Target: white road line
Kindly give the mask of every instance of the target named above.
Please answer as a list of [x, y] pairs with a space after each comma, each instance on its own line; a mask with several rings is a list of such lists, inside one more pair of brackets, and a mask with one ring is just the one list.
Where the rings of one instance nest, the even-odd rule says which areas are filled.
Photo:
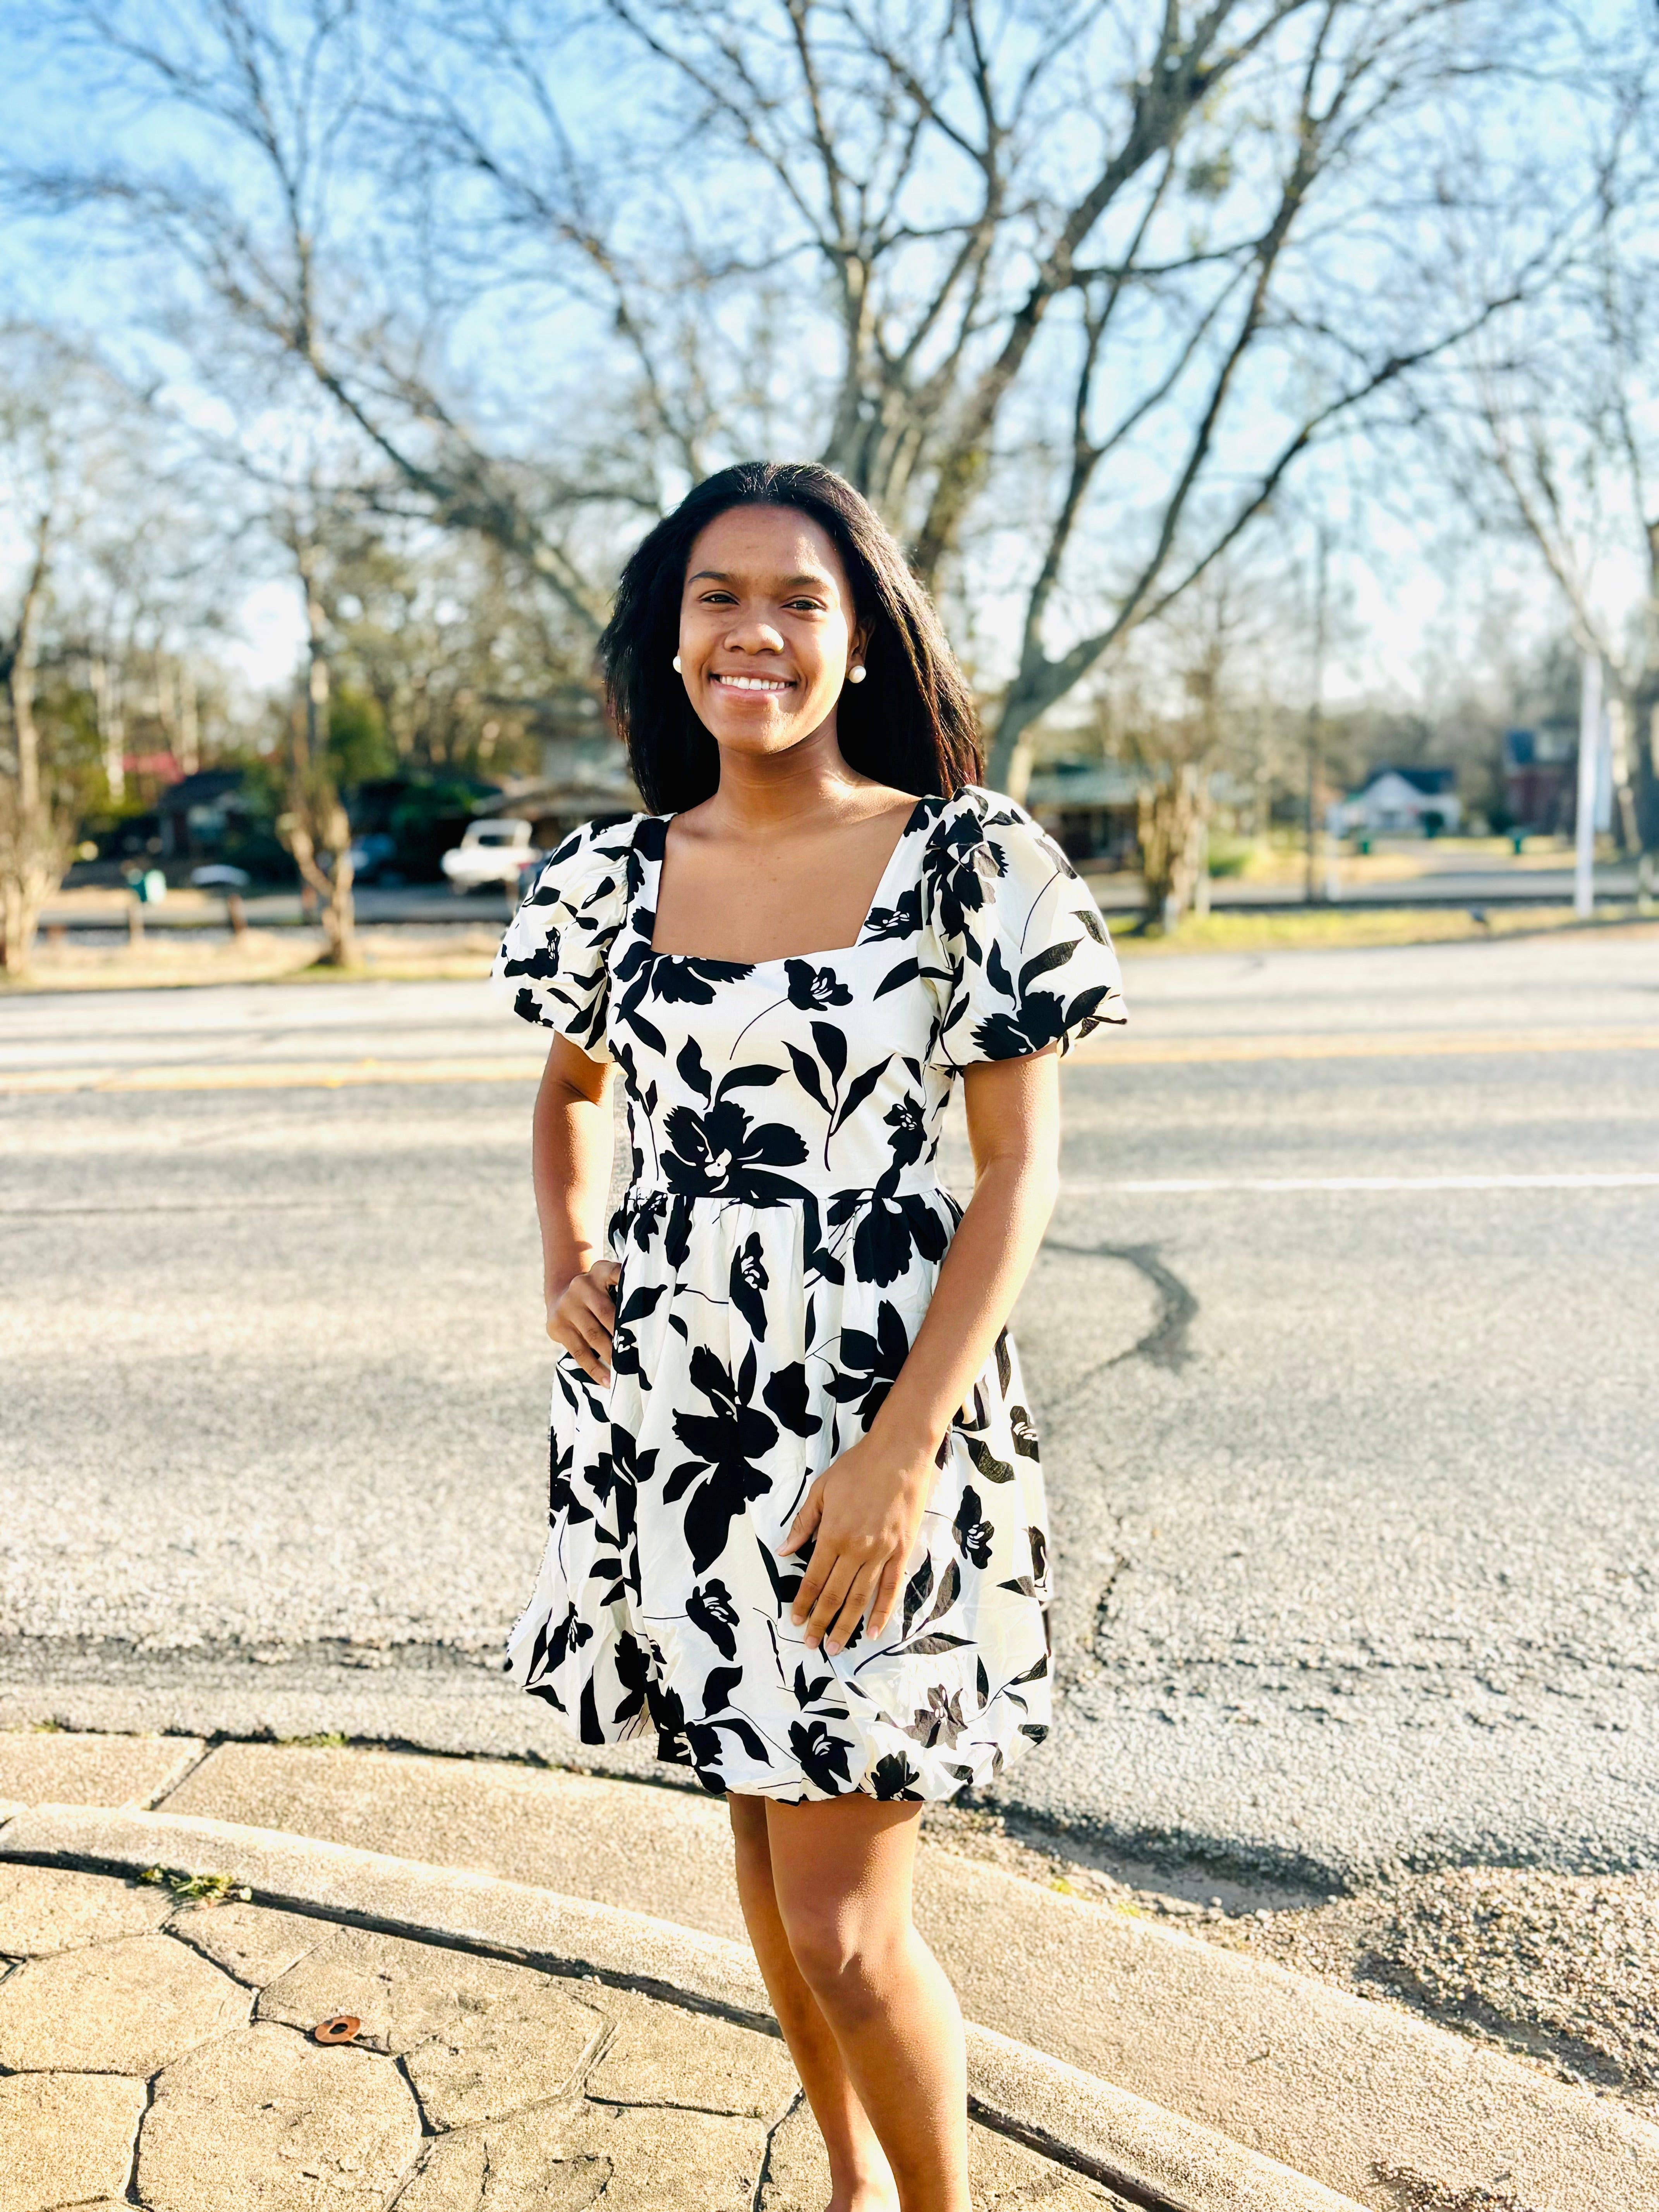
[[23, 1095], [172, 1091], [324, 1089], [539, 1080], [544, 1062], [520, 1056], [415, 1060], [273, 1061], [249, 1064], [195, 1062], [125, 1067], [45, 1068], [0, 1073], [0, 1093]]
[[1088, 1065], [1147, 1066], [1262, 1061], [1429, 1058], [1659, 1050], [1659, 1028], [1622, 1026], [1592, 1029], [1560, 1029], [1233, 1035], [1211, 1037], [1152, 1039], [1115, 1031], [1097, 1033], [1083, 1041], [1070, 1055], [1074, 1061]]
[[1063, 1179], [1062, 1195], [1180, 1195], [1221, 1193], [1286, 1194], [1324, 1192], [1416, 1192], [1507, 1190], [1582, 1190], [1659, 1188], [1659, 1171], [1401, 1176], [1337, 1176], [1268, 1178], [1217, 1177], [1103, 1180]]

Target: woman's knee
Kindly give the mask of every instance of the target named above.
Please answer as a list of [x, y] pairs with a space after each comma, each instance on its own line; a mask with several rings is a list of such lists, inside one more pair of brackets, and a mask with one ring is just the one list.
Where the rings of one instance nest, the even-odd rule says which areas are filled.
[[885, 1917], [872, 1920], [842, 1898], [794, 1895], [779, 1904], [792, 1954], [805, 1980], [822, 2002], [835, 2008], [857, 2008], [878, 1999], [908, 1940], [908, 1927], [890, 1924]]

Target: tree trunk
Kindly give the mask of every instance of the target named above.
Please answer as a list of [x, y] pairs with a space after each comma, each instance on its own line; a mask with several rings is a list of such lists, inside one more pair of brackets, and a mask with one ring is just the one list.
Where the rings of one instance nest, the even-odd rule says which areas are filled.
[[1012, 691], [1004, 703], [988, 754], [986, 775], [988, 787], [1003, 793], [1020, 805], [1024, 805], [1034, 759], [1034, 741], [1031, 732], [1036, 717]]
[[1173, 932], [1183, 916], [1197, 905], [1206, 847], [1209, 805], [1208, 778], [1189, 763], [1175, 769], [1165, 780], [1141, 792], [1138, 804], [1138, 828], [1148, 921]]
[[1648, 601], [1644, 611], [1644, 672], [1631, 692], [1631, 763], [1637, 813], [1637, 842], [1641, 848], [1641, 877], [1650, 881], [1659, 860], [1659, 520], [1652, 520], [1643, 531], [1648, 550]]
[[40, 837], [39, 830], [19, 820], [14, 792], [0, 794], [0, 970], [15, 978], [27, 972], [43, 909], [62, 880], [64, 848], [56, 839]]
[[22, 600], [8, 684], [15, 760], [15, 775], [0, 783], [0, 966], [8, 975], [19, 975], [28, 968], [41, 911], [61, 880], [67, 855], [67, 830], [41, 781], [38, 732], [33, 710], [40, 632], [49, 567], [51, 517], [42, 514], [38, 524], [34, 557]]
[[1659, 855], [1659, 519], [1647, 522], [1644, 532], [1647, 562], [1648, 586], [1644, 616], [1645, 646], [1644, 674], [1632, 695], [1631, 761], [1638, 843], [1650, 876], [1655, 857]]
[[1659, 853], [1659, 682], [1644, 687], [1636, 702], [1633, 750], [1638, 823], [1644, 851]]
[[97, 727], [103, 759], [106, 783], [111, 801], [118, 805], [125, 799], [125, 732], [119, 678], [112, 672], [107, 660], [100, 654], [93, 660], [90, 672]]
[[1620, 853], [1634, 858], [1643, 848], [1632, 759], [1634, 717], [1632, 701], [1625, 696], [1616, 696], [1608, 703], [1609, 759], [1613, 805], [1613, 823], [1616, 844]]
[[179, 767], [185, 775], [195, 775], [200, 769], [200, 747], [198, 690], [193, 665], [185, 660], [179, 670], [179, 736], [178, 756]]
[[[320, 964], [349, 969], [357, 963], [349, 817], [335, 785], [327, 750], [330, 673], [326, 651], [326, 615], [317, 587], [315, 546], [303, 540], [294, 549], [306, 597], [308, 643], [307, 683], [303, 716], [295, 720], [289, 823], [285, 839], [305, 884], [316, 896], [326, 943]], [[324, 867], [325, 854], [332, 865]]]

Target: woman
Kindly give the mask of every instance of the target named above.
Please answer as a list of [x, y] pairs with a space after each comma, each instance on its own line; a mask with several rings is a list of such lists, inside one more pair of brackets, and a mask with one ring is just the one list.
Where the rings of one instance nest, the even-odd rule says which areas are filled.
[[[1115, 965], [1098, 913], [1056, 848], [1018, 808], [973, 784], [979, 758], [971, 701], [927, 601], [872, 511], [843, 480], [816, 465], [744, 464], [700, 484], [629, 560], [600, 653], [648, 815], [573, 836], [548, 860], [508, 930], [497, 965], [522, 1015], [556, 1031], [534, 1113], [534, 1166], [555, 1370], [549, 1544], [533, 1598], [510, 1639], [507, 1670], [590, 1744], [656, 1733], [659, 1752], [729, 1798], [743, 1913], [830, 2158], [833, 2212], [968, 2212], [963, 2041], [954, 1995], [910, 1923], [910, 1878], [921, 1804], [987, 1782], [1047, 1728], [1046, 1545], [1038, 1450], [1005, 1322], [1041, 1239], [1057, 1188], [1057, 1049], [1122, 1013]], [[976, 1174], [965, 1213], [937, 1188], [932, 1166], [945, 1105], [960, 1072]], [[632, 1178], [601, 1244], [611, 1158], [611, 1066], [626, 1091]]]

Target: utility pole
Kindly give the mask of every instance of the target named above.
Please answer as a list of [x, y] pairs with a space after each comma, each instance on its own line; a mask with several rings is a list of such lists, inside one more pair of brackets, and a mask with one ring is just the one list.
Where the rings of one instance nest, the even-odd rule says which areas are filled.
[[1322, 698], [1325, 677], [1328, 532], [1322, 517], [1317, 526], [1312, 683], [1306, 741], [1305, 860], [1304, 888], [1306, 902], [1313, 905], [1317, 899], [1318, 803], [1322, 775]]
[[1580, 918], [1589, 918], [1594, 908], [1594, 854], [1603, 715], [1601, 663], [1599, 654], [1587, 652], [1583, 661], [1577, 788], [1574, 912]]

